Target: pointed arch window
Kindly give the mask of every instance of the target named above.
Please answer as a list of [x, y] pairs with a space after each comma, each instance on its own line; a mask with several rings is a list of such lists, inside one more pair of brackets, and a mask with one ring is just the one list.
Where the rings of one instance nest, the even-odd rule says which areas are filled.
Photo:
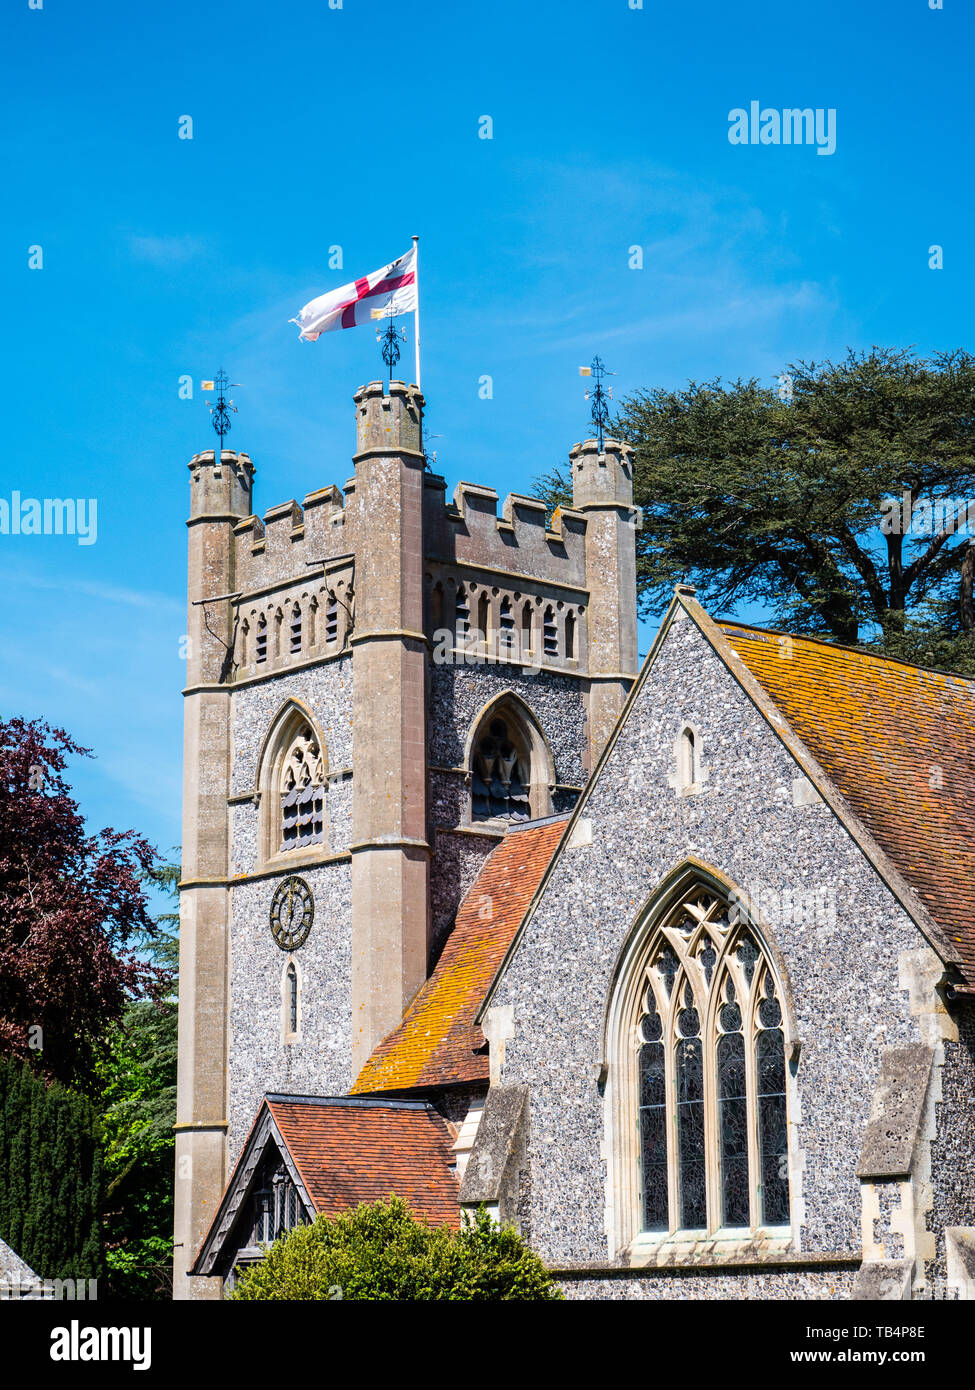
[[300, 606], [297, 602], [292, 607], [290, 626], [290, 653], [300, 653], [302, 645], [302, 616]]
[[258, 663], [264, 663], [267, 659], [267, 622], [265, 614], [261, 614], [257, 623], [255, 649], [255, 661]]
[[479, 596], [477, 610], [477, 634], [478, 640], [486, 649], [489, 638], [490, 606], [490, 601], [487, 593], [482, 592]]
[[[698, 884], [680, 898], [651, 936], [628, 991], [632, 1006], [629, 1023], [621, 1016], [623, 1047], [619, 1068], [623, 1114], [634, 1111], [636, 1150], [623, 1154], [623, 1163], [632, 1162], [638, 1221], [629, 1236], [640, 1231], [653, 1235], [783, 1227], [790, 1223], [786, 1067], [781, 994], [770, 957], [753, 925], [730, 915], [725, 899]], [[616, 1174], [618, 1187], [626, 1188], [626, 1175]], [[625, 1150], [628, 1120], [619, 1133]]]
[[439, 631], [444, 625], [444, 592], [442, 583], [438, 581], [434, 586], [432, 593], [432, 621], [434, 632]]
[[575, 616], [571, 611], [566, 614], [565, 623], [565, 654], [567, 659], [575, 659], [575, 637], [576, 621]]
[[299, 727], [286, 752], [282, 763], [280, 784], [281, 832], [280, 850], [283, 851], [324, 842], [325, 794], [324, 760], [316, 738], [310, 726], [305, 722]]
[[694, 730], [689, 726], [685, 726], [680, 735], [679, 744], [679, 766], [678, 770], [681, 786], [686, 789], [697, 782], [698, 753], [696, 736]]
[[533, 621], [533, 610], [531, 602], [527, 602], [523, 605], [521, 619], [522, 651], [523, 658], [529, 656], [533, 649], [532, 639]]

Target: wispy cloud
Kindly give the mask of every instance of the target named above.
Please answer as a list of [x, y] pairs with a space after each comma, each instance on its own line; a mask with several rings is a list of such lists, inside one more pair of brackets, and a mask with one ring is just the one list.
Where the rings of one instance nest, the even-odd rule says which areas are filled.
[[129, 237], [129, 249], [134, 258], [140, 260], [163, 266], [185, 263], [201, 254], [206, 249], [206, 244], [201, 238], [187, 235], [179, 236], [146, 236], [134, 235]]
[[184, 613], [184, 604], [171, 596], [151, 591], [142, 591], [91, 581], [72, 580], [68, 583], [60, 577], [48, 577], [20, 571], [0, 573], [0, 582], [9, 590], [28, 588], [63, 592], [67, 586], [72, 593], [82, 595], [106, 602], [117, 603], [162, 613], [180, 614]]

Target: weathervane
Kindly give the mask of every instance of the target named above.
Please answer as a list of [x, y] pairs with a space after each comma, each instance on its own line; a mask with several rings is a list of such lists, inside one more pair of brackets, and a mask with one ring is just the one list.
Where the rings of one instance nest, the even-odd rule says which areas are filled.
[[[381, 334], [377, 329], [376, 340], [382, 343], [382, 357], [387, 368], [390, 380], [392, 380], [393, 370], [401, 355], [400, 341], [407, 342], [407, 336], [404, 330], [397, 329], [390, 315], [386, 329]], [[378, 314], [377, 317], [384, 317], [384, 314]]]
[[593, 390], [585, 392], [585, 400], [592, 400], [591, 409], [591, 421], [597, 432], [599, 452], [603, 452], [604, 431], [609, 427], [610, 422], [608, 401], [613, 399], [611, 387], [605, 389], [602, 384], [604, 376], [616, 374], [607, 371], [600, 357], [596, 354], [590, 367], [579, 367], [580, 376], [591, 376], [595, 383]]
[[204, 390], [217, 391], [216, 404], [206, 401], [211, 414], [213, 427], [220, 440], [220, 452], [217, 457], [218, 462], [222, 457], [224, 438], [231, 428], [229, 412], [237, 413], [237, 408], [232, 399], [228, 400], [225, 394], [227, 388], [242, 385], [230, 382], [222, 368], [212, 381], [205, 381], [201, 384]]

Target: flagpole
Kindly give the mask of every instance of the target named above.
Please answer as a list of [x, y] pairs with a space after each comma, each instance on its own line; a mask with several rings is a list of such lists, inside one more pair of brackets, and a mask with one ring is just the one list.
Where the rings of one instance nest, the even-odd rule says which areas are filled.
[[414, 312], [415, 373], [416, 386], [419, 390], [421, 386], [420, 363], [420, 327], [419, 302], [418, 253], [418, 245], [419, 237], [415, 234], [412, 238], [414, 253], [414, 267], [416, 298], [416, 306]]

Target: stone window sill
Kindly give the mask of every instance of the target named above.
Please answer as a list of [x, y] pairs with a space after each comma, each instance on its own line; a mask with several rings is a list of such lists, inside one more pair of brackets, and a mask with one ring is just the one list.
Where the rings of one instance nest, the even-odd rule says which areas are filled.
[[723, 1261], [754, 1260], [786, 1254], [792, 1250], [792, 1227], [783, 1226], [752, 1229], [738, 1228], [722, 1228], [710, 1234], [703, 1231], [690, 1231], [673, 1233], [661, 1236], [645, 1232], [635, 1238], [629, 1248], [629, 1263], [632, 1267], [710, 1263]]

